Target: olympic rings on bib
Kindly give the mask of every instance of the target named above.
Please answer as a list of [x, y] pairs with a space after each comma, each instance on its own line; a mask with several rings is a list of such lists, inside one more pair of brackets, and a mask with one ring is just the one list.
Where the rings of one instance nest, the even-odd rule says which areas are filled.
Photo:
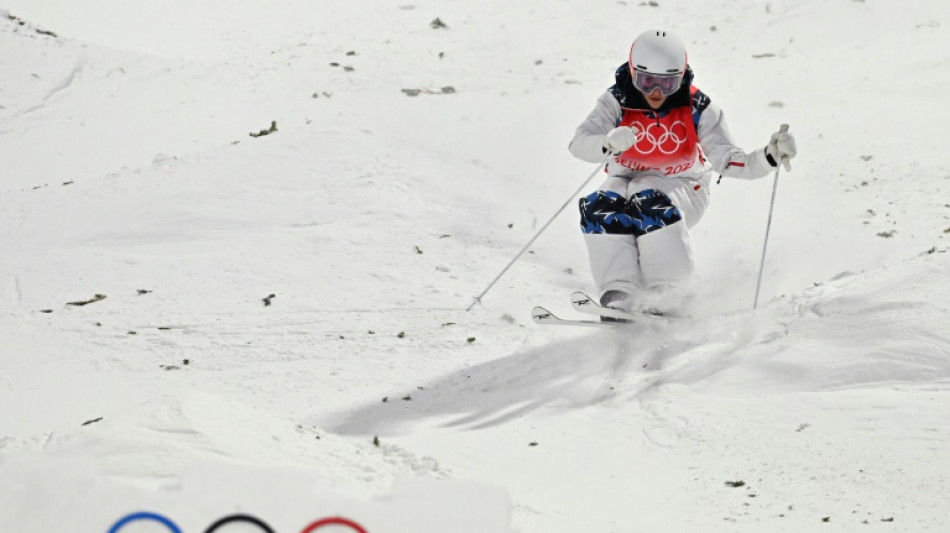
[[[150, 521], [157, 522], [165, 526], [170, 533], [184, 533], [171, 519], [157, 513], [147, 512], [136, 512], [121, 518], [109, 528], [108, 533], [120, 533], [121, 529], [130, 523], [138, 521]], [[235, 514], [218, 519], [207, 528], [204, 533], [214, 533], [227, 524], [242, 522], [255, 525], [264, 533], [276, 533], [269, 525], [260, 519], [251, 515], [243, 514]], [[336, 525], [349, 527], [355, 533], [369, 533], [366, 529], [354, 521], [343, 517], [327, 517], [315, 521], [305, 527], [300, 533], [314, 533], [319, 529], [325, 526]]]
[[675, 121], [669, 126], [663, 123], [652, 122], [648, 124], [644, 128], [637, 132], [637, 140], [634, 146], [639, 153], [648, 154], [658, 151], [666, 156], [675, 153], [683, 144], [687, 142], [688, 130], [685, 124], [681, 121]]

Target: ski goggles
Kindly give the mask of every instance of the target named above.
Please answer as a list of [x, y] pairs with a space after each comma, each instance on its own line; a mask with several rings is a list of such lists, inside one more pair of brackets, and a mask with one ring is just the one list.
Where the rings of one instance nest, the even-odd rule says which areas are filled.
[[648, 95], [655, 89], [659, 89], [662, 94], [666, 96], [670, 96], [680, 88], [683, 78], [683, 73], [663, 74], [655, 74], [634, 70], [633, 77], [633, 83], [635, 87], [643, 93]]

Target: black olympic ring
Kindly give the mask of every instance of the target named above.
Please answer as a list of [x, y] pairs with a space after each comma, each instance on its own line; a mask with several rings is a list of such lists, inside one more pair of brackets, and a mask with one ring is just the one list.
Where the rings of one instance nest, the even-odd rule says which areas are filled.
[[257, 526], [266, 533], [275, 533], [273, 529], [267, 524], [254, 516], [242, 514], [235, 514], [220, 519], [211, 525], [206, 529], [205, 533], [212, 533], [218, 530], [218, 528], [229, 523], [238, 522], [244, 522], [251, 523]]

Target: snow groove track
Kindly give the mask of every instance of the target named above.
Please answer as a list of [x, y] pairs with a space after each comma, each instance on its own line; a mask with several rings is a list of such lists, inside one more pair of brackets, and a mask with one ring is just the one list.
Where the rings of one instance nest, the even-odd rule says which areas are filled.
[[62, 80], [53, 85], [39, 103], [22, 111], [19, 116], [27, 115], [45, 107], [54, 97], [67, 90], [80, 80], [83, 72], [83, 63], [78, 63]]

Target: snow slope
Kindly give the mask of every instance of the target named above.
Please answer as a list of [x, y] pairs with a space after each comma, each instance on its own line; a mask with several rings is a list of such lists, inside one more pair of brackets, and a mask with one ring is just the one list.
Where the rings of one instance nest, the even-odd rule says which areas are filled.
[[[0, 411], [0, 529], [44, 532], [66, 524], [97, 532], [137, 509], [166, 513], [186, 531], [198, 531], [230, 512], [253, 512], [279, 531], [298, 531], [320, 516], [347, 515], [371, 531], [944, 531], [950, 487], [950, 346], [947, 236], [950, 169], [940, 156], [942, 94], [950, 87], [950, 7], [934, 2], [790, 1], [534, 2], [322, 3], [251, 0], [188, 2], [5, 0], [0, 6]], [[565, 145], [643, 28], [669, 26], [686, 38], [698, 85], [725, 109], [735, 139], [752, 150], [786, 121], [798, 139], [800, 156], [780, 179], [759, 310], [751, 309], [772, 180], [718, 183], [710, 211], [693, 233], [697, 264], [695, 317], [668, 325], [598, 331], [538, 327], [529, 321], [530, 306], [541, 303], [567, 316], [571, 290], [592, 290], [573, 203], [471, 313], [464, 310], [594, 168], [569, 156]], [[158, 524], [136, 523], [122, 532], [166, 531]]]

